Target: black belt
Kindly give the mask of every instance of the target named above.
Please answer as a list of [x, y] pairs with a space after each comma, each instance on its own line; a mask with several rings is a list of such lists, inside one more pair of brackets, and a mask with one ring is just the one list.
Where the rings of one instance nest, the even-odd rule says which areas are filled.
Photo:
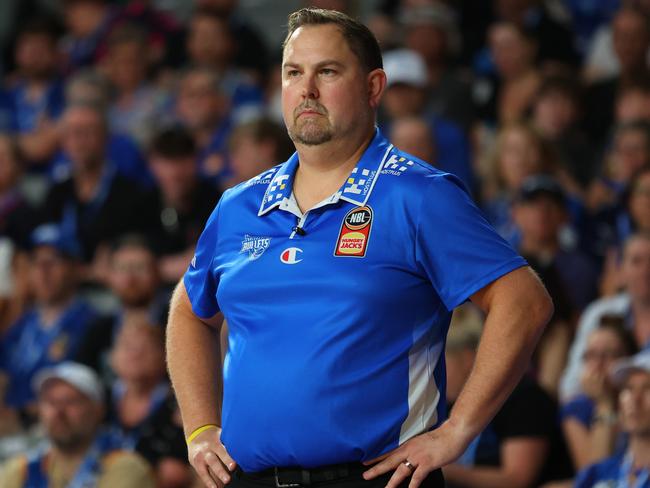
[[314, 483], [330, 481], [348, 477], [356, 474], [360, 474], [370, 468], [360, 463], [344, 463], [308, 469], [297, 467], [281, 467], [271, 468], [263, 471], [246, 473], [242, 471], [240, 475], [245, 478], [249, 478], [261, 481], [268, 481], [275, 484], [276, 488], [293, 488], [303, 486], [308, 486]]

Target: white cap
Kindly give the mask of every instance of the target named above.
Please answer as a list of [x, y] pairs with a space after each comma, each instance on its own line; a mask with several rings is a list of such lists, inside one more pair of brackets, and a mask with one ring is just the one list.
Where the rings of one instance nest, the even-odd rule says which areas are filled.
[[421, 55], [414, 51], [409, 49], [396, 49], [388, 52], [384, 54], [383, 59], [384, 70], [387, 76], [387, 82], [388, 86], [399, 83], [407, 84], [419, 87], [425, 87], [428, 83], [428, 77], [426, 65]]
[[612, 368], [611, 377], [615, 385], [621, 386], [632, 372], [638, 371], [645, 372], [650, 374], [650, 350], [646, 350], [638, 353], [634, 356], [617, 361]]
[[53, 367], [41, 369], [35, 376], [32, 385], [35, 392], [38, 393], [42, 390], [46, 383], [53, 379], [57, 379], [65, 382], [72, 386], [92, 400], [101, 403], [104, 401], [104, 390], [100, 379], [94, 370], [82, 364], [70, 361], [65, 361]]

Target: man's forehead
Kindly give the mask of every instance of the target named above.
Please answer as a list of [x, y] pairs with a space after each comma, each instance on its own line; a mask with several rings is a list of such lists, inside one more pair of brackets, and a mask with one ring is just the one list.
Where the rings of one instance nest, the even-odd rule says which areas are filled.
[[350, 48], [339, 27], [334, 24], [303, 25], [293, 32], [287, 43], [283, 52], [283, 66], [287, 64], [292, 64], [313, 63], [322, 61], [322, 59], [332, 59], [340, 61], [354, 55]]

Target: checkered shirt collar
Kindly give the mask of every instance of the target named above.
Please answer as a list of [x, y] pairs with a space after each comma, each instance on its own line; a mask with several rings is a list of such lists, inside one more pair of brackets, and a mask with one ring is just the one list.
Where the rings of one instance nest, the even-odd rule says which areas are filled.
[[[335, 203], [340, 199], [361, 206], [365, 205], [370, 195], [384, 163], [393, 146], [387, 141], [377, 128], [374, 137], [357, 164], [341, 187], [332, 197], [328, 203]], [[289, 160], [282, 164], [269, 184], [263, 198], [258, 214], [259, 217], [279, 206], [284, 200], [289, 198], [292, 192], [293, 179], [299, 163], [298, 154], [294, 153]]]

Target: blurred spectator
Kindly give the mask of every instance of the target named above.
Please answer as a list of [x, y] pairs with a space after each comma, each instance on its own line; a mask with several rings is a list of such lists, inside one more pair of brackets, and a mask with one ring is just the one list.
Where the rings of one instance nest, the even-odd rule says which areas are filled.
[[263, 38], [254, 26], [245, 18], [237, 14], [238, 0], [195, 0], [196, 10], [206, 9], [216, 11], [228, 20], [229, 29], [234, 45], [233, 61], [236, 66], [252, 76], [259, 84], [265, 79], [269, 65], [269, 49]]
[[496, 70], [496, 74], [478, 78], [473, 89], [479, 117], [489, 126], [493, 126], [497, 123], [509, 123], [522, 120], [526, 113], [530, 109], [540, 85], [540, 74], [535, 65], [537, 42], [533, 35], [516, 24], [505, 22], [500, 22], [492, 25], [489, 31], [489, 46]]
[[[122, 133], [108, 132], [106, 146], [106, 157], [124, 177], [144, 186], [149, 187], [154, 183], [147, 169], [145, 160], [136, 142], [129, 135]], [[109, 81], [103, 76], [94, 70], [82, 70], [70, 77], [66, 85], [66, 101], [68, 106], [83, 105], [94, 106], [105, 118], [111, 99], [111, 90]], [[69, 177], [71, 173], [71, 163], [65, 151], [60, 151], [50, 165], [50, 176], [55, 181], [60, 181]], [[163, 122], [167, 118], [172, 119], [171, 116], [162, 118]], [[160, 118], [157, 122], [161, 122]]]
[[33, 19], [19, 32], [15, 49], [16, 73], [7, 90], [11, 101], [12, 120], [9, 129], [19, 134], [18, 143], [26, 161], [33, 165], [40, 165], [46, 162], [54, 153], [58, 146], [58, 140], [55, 123], [64, 109], [64, 92], [63, 83], [58, 74], [57, 33], [51, 23], [43, 19]]
[[411, 117], [407, 116], [396, 118], [391, 125], [389, 139], [399, 149], [435, 166], [437, 165], [437, 160], [436, 141], [434, 141], [432, 133], [427, 121], [420, 117]]
[[231, 116], [234, 120], [239, 121], [261, 113], [263, 96], [261, 90], [254, 84], [254, 80], [236, 67], [234, 63], [235, 43], [227, 16], [219, 10], [204, 8], [199, 8], [194, 13], [190, 22], [190, 27], [187, 44], [188, 55], [191, 65], [215, 71], [217, 78], [218, 88], [230, 101]]
[[427, 111], [426, 104], [428, 76], [427, 71], [423, 58], [415, 51], [404, 49], [400, 49], [384, 54], [384, 67], [388, 80], [382, 103], [382, 109], [380, 116], [383, 121], [381, 125], [384, 130], [390, 131], [390, 124], [395, 118], [408, 116], [423, 117], [429, 125], [432, 136], [436, 142], [438, 167], [442, 170], [457, 175], [469, 189], [473, 188], [473, 179], [469, 141], [461, 128], [454, 123]]
[[610, 378], [610, 370], [616, 360], [635, 354], [637, 349], [634, 339], [624, 327], [624, 318], [615, 316], [603, 316], [597, 328], [589, 334], [582, 360], [582, 368], [580, 376], [580, 383], [582, 392], [564, 405], [561, 412], [563, 429], [575, 467], [579, 469], [608, 457], [614, 450], [618, 432], [616, 413], [616, 399], [617, 391]]
[[427, 86], [426, 111], [437, 115], [453, 122], [468, 132], [474, 121], [474, 108], [472, 103], [470, 82], [456, 68], [454, 64], [460, 50], [460, 36], [454, 15], [450, 8], [441, 3], [435, 2], [428, 5], [404, 8], [400, 19], [405, 29], [405, 46], [421, 55], [426, 64], [427, 74]]
[[[220, 191], [209, 181], [199, 178], [197, 158], [198, 154], [196, 145], [190, 133], [181, 126], [163, 130], [154, 136], [149, 153], [149, 165], [157, 183], [157, 217], [159, 229], [154, 240], [160, 255], [159, 265], [162, 282], [169, 284], [176, 283], [186, 270], [194, 253], [195, 244], [207, 220], [220, 196]], [[256, 153], [256, 157], [263, 157], [262, 153]]]
[[141, 147], [145, 147], [148, 143], [154, 128], [170, 105], [168, 98], [164, 93], [147, 82], [147, 65], [146, 61], [150, 56], [145, 31], [133, 24], [124, 24], [118, 28], [114, 29], [107, 42], [107, 54], [103, 63], [108, 78], [112, 85], [114, 96], [108, 114], [110, 128], [112, 132], [127, 134], [137, 140]]
[[562, 400], [566, 402], [580, 392], [580, 375], [582, 358], [586, 349], [587, 339], [592, 331], [597, 328], [603, 316], [624, 316], [625, 326], [632, 334], [640, 350], [646, 348], [650, 342], [650, 235], [645, 233], [638, 233], [628, 237], [623, 250], [622, 273], [625, 291], [617, 296], [602, 298], [589, 305], [581, 316], [570, 352], [568, 365], [563, 375], [560, 386], [560, 393]]
[[568, 246], [561, 238], [561, 233], [569, 223], [569, 218], [566, 194], [557, 180], [547, 175], [535, 175], [526, 179], [522, 184], [512, 211], [514, 220], [521, 233], [518, 249], [521, 254], [526, 257], [539, 274], [544, 275], [544, 270], [552, 269], [559, 279], [560, 290], [556, 290], [558, 296], [555, 301], [556, 313], [562, 302], [566, 310], [562, 313], [572, 322], [583, 309], [597, 297], [597, 282], [599, 274], [594, 262], [584, 254]]
[[220, 90], [219, 77], [215, 71], [207, 68], [191, 68], [185, 72], [181, 79], [175, 111], [179, 120], [191, 133], [197, 147], [199, 156], [199, 170], [202, 175], [215, 179], [227, 177], [228, 172], [227, 151], [227, 141], [231, 131], [233, 122], [230, 116], [230, 102], [226, 94]]
[[15, 138], [0, 133], [0, 235], [8, 238], [15, 244], [24, 245], [28, 242], [29, 228], [29, 215], [28, 202], [24, 193], [20, 188], [21, 178], [23, 174], [24, 162]]
[[61, 47], [65, 56], [66, 72], [73, 72], [80, 68], [91, 65], [99, 61], [105, 49], [105, 44], [120, 10], [111, 5], [108, 0], [63, 0], [63, 14], [67, 30], [66, 36], [62, 40]]
[[614, 106], [617, 92], [628, 84], [633, 83], [647, 83], [650, 77], [647, 65], [647, 56], [650, 46], [650, 26], [647, 15], [641, 10], [627, 5], [621, 9], [612, 21], [614, 47], [620, 66], [620, 72], [615, 76], [595, 83], [588, 88], [586, 102], [586, 115], [584, 119], [585, 128], [592, 139], [595, 143], [604, 140], [610, 127], [614, 120]]
[[581, 310], [596, 297], [596, 282], [599, 274], [593, 263], [585, 256], [576, 251], [563, 248], [560, 238], [560, 232], [568, 220], [565, 195], [559, 183], [547, 175], [535, 175], [524, 180], [512, 210], [514, 220], [521, 234], [518, 249], [541, 278], [554, 302], [555, 311], [537, 346], [533, 361], [539, 384], [552, 395], [556, 396], [559, 381], [566, 364], [569, 349], [573, 335], [573, 326]]
[[[589, 226], [584, 228], [582, 240], [587, 244], [587, 248], [593, 255], [606, 258], [605, 268], [615, 269], [619, 254], [615, 249], [619, 247], [629, 228], [629, 218], [627, 214], [626, 201], [631, 179], [641, 168], [650, 164], [650, 123], [645, 121], [633, 121], [617, 126], [614, 132], [612, 146], [605, 156], [600, 175], [590, 186], [585, 203], [590, 212]], [[605, 286], [604, 293], [613, 292]], [[610, 277], [604, 276], [605, 282]]]
[[[556, 407], [552, 398], [531, 379], [525, 376], [484, 431], [474, 439], [461, 458], [454, 463], [444, 467], [445, 479], [448, 487], [486, 487], [490, 486], [509, 487], [538, 486], [542, 483], [570, 476], [570, 467], [567, 463], [566, 452], [556, 421]], [[474, 364], [479, 335], [476, 331], [453, 325], [450, 329], [446, 346], [447, 382], [447, 401], [453, 405]]]
[[611, 20], [620, 8], [622, 4], [628, 6], [633, 5], [648, 13], [648, 5], [643, 1], [634, 0], [627, 2], [622, 2], [618, 0], [614, 0], [616, 11], [607, 19], [607, 23], [599, 28], [594, 34], [588, 46], [585, 58], [583, 62], [583, 76], [587, 82], [592, 82], [610, 78], [617, 75], [620, 71], [620, 66], [615, 52]]
[[565, 169], [568, 178], [564, 178], [564, 183], [574, 194], [584, 192], [597, 173], [596, 152], [578, 124], [582, 109], [581, 102], [581, 88], [571, 75], [550, 75], [543, 79], [533, 105], [532, 116], [532, 123], [540, 133], [554, 148], [558, 156], [561, 166]]
[[230, 138], [229, 147], [232, 175], [226, 186], [229, 187], [252, 178], [289, 158], [294, 151], [294, 146], [288, 136], [285, 128], [266, 118], [262, 118], [241, 124], [235, 127]]
[[160, 279], [156, 257], [149, 242], [143, 237], [136, 234], [129, 234], [115, 241], [110, 253], [107, 281], [111, 291], [119, 301], [115, 314], [98, 322], [83, 337], [76, 360], [90, 366], [105, 377], [112, 377], [108, 370], [109, 362], [108, 353], [123, 324], [129, 321], [144, 321], [160, 325], [165, 323], [169, 298], [168, 291], [160, 289]]
[[82, 365], [71, 362], [66, 362], [53, 368], [41, 371], [35, 379], [34, 388], [38, 396], [38, 413], [48, 441], [48, 446], [10, 460], [0, 468], [0, 484], [3, 488], [83, 486], [113, 486], [123, 488], [153, 488], [155, 484], [149, 465], [137, 455], [120, 450], [100, 428], [104, 413], [102, 383], [93, 371]]
[[158, 9], [159, 2], [148, 0], [129, 0], [119, 12], [112, 28], [118, 29], [127, 24], [136, 24], [145, 32], [147, 56], [144, 60], [143, 66], [147, 69], [156, 70], [166, 67], [179, 67], [183, 61], [183, 53], [182, 31], [181, 27], [173, 16]]
[[540, 64], [562, 63], [572, 65], [578, 61], [570, 19], [562, 7], [554, 3], [540, 0], [495, 0], [493, 3], [494, 13], [497, 18], [517, 25], [531, 33], [538, 43], [539, 47], [537, 58]]
[[516, 242], [518, 232], [512, 220], [511, 205], [524, 180], [530, 176], [543, 173], [554, 174], [556, 167], [556, 160], [551, 148], [531, 125], [521, 122], [504, 125], [499, 131], [495, 143], [480, 169], [483, 179], [482, 188], [483, 192], [482, 199], [483, 207], [488, 219], [500, 234], [508, 240]]
[[650, 352], [644, 351], [629, 359], [620, 360], [614, 367], [613, 374], [614, 383], [621, 389], [618, 397], [620, 429], [628, 435], [628, 447], [623, 451], [617, 453], [613, 456], [587, 468], [580, 473], [576, 479], [575, 488], [581, 488], [616, 485], [621, 486], [648, 486], [650, 474]]
[[77, 295], [79, 248], [73, 237], [66, 235], [61, 227], [54, 224], [45, 224], [34, 231], [31, 238], [32, 247], [29, 274], [30, 290], [33, 296], [33, 303], [27, 310], [6, 332], [0, 339], [0, 370], [9, 380], [3, 402], [10, 407], [23, 410], [28, 408], [34, 399], [30, 381], [38, 369], [72, 358], [78, 352], [81, 337], [92, 327], [97, 315], [90, 305]]
[[123, 448], [130, 450], [136, 449], [156, 470], [159, 487], [168, 487], [188, 486], [191, 478], [183, 432], [173, 394], [166, 377], [163, 328], [137, 319], [133, 319], [125, 322], [119, 332], [111, 353], [111, 364], [117, 378], [112, 384], [108, 419], [111, 426], [121, 439]]
[[650, 84], [642, 82], [632, 82], [620, 88], [617, 95], [615, 109], [615, 119], [617, 123], [624, 124], [641, 120], [650, 121]]
[[86, 270], [86, 278], [90, 280], [102, 280], [105, 270], [108, 243], [122, 234], [134, 231], [145, 232], [153, 230], [156, 222], [154, 200], [140, 188], [117, 173], [116, 169], [106, 158], [107, 127], [101, 108], [90, 104], [74, 104], [67, 108], [62, 119], [62, 136], [63, 146], [72, 164], [72, 173], [71, 177], [52, 186], [40, 211], [41, 218], [46, 221], [61, 221], [63, 226], [81, 242], [83, 262], [93, 267]]

